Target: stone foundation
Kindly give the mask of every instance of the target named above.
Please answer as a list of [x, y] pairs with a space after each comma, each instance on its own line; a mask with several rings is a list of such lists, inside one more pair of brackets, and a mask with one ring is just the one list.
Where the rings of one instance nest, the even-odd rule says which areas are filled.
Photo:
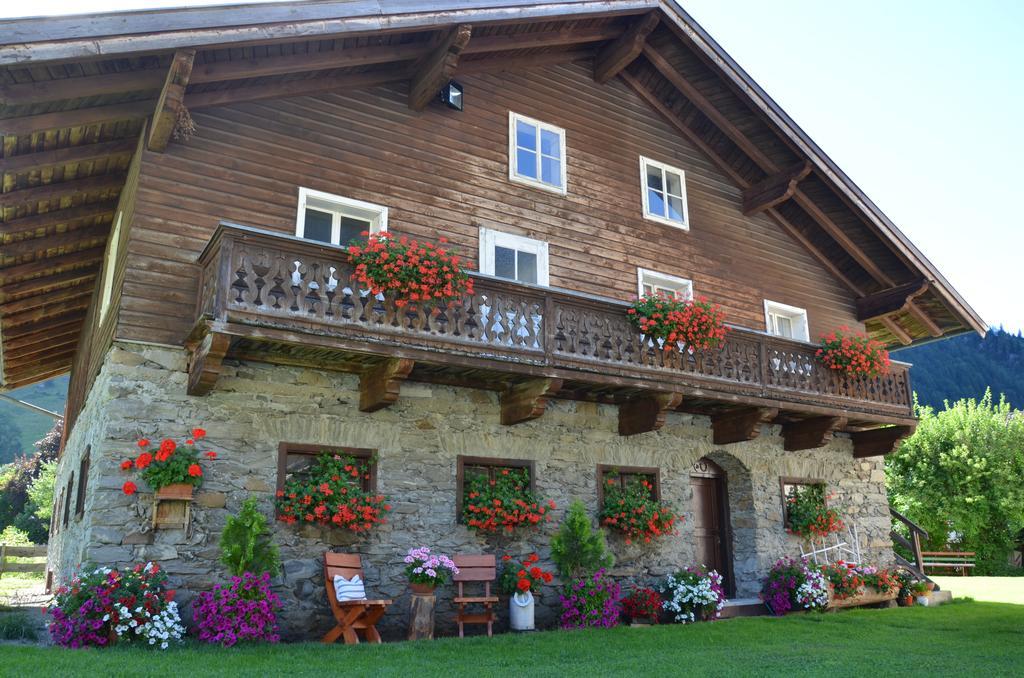
[[[285, 571], [274, 586], [286, 605], [279, 619], [286, 639], [317, 639], [332, 626], [322, 576], [322, 553], [332, 547], [362, 554], [370, 596], [395, 599], [380, 627], [386, 639], [404, 638], [410, 604], [401, 560], [408, 548], [426, 544], [446, 554], [539, 552], [544, 566], [550, 567], [548, 542], [571, 499], [580, 499], [597, 515], [596, 468], [598, 464], [659, 467], [662, 498], [686, 515], [690, 509], [689, 475], [694, 462], [707, 455], [727, 472], [737, 596], [756, 596], [760, 578], [778, 557], [800, 555], [800, 543], [783, 529], [780, 477], [822, 478], [858, 528], [866, 561], [888, 566], [893, 558], [882, 459], [853, 460], [850, 440], [839, 437], [824, 449], [785, 453], [777, 427], [767, 428], [757, 440], [725, 447], [713, 446], [708, 418], [670, 413], [662, 431], [629, 437], [618, 436], [616, 407], [583, 402], [553, 401], [540, 419], [510, 427], [500, 425], [496, 393], [407, 382], [394, 406], [371, 414], [358, 412], [358, 378], [353, 375], [256, 363], [229, 363], [210, 396], [187, 397], [184, 351], [120, 342], [112, 347], [70, 438], [58, 472], [57, 487], [63, 487], [89, 447], [91, 466], [84, 514], [51, 540], [50, 566], [59, 580], [67, 579], [81, 562], [112, 565], [157, 559], [173, 579], [187, 619], [194, 594], [227, 579], [219, 558], [218, 537], [227, 517], [250, 495], [258, 496], [264, 512], [271, 515], [280, 441], [377, 449], [377, 490], [389, 496], [394, 509], [387, 524], [359, 539], [332, 529], [274, 523], [274, 540], [279, 544]], [[457, 455], [535, 460], [537, 496], [557, 502], [556, 520], [525, 540], [482, 539], [455, 521]], [[182, 437], [191, 426], [203, 426], [218, 460], [204, 463], [208, 473], [195, 501], [189, 530], [150, 530], [152, 496], [133, 473], [141, 493], [129, 498], [119, 490], [128, 476], [117, 465], [134, 451], [137, 438]], [[626, 583], [654, 583], [673, 570], [693, 564], [689, 519], [677, 536], [650, 547], [627, 546], [618, 536], [608, 539], [618, 561], [612, 572]], [[558, 590], [549, 586], [541, 597], [536, 618], [540, 629], [557, 625]], [[438, 591], [437, 634], [446, 636], [455, 632], [450, 587]], [[507, 624], [507, 602], [502, 601], [500, 630]]]

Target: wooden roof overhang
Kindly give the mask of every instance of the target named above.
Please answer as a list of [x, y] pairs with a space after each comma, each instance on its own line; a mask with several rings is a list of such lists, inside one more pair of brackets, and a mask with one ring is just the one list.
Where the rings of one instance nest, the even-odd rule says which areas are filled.
[[858, 314], [874, 336], [893, 346], [970, 330], [984, 332], [985, 324], [913, 245], [687, 14], [670, 0], [536, 2], [476, 0], [472, 3], [381, 0], [374, 2], [304, 2], [119, 13], [0, 21], [0, 350], [2, 387], [9, 390], [69, 370], [132, 154], [140, 142], [150, 151], [162, 152], [191, 110], [261, 99], [305, 95], [392, 83], [407, 83], [411, 108], [422, 109], [451, 76], [573, 62], [591, 63], [599, 83], [619, 77], [682, 134], [700, 148], [742, 188], [748, 213], [764, 212], [807, 249], [858, 297]]

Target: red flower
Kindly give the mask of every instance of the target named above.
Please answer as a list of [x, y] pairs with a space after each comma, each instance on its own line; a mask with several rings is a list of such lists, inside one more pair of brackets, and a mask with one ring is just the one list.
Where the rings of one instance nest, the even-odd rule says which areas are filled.
[[201, 428], [194, 428], [192, 431], [192, 436], [197, 439], [204, 438], [207, 434], [205, 430]]
[[125, 459], [125, 460], [121, 462], [120, 466], [122, 470], [129, 470], [134, 466], [133, 461], [129, 459]]
[[507, 562], [513, 559], [511, 555], [504, 555], [502, 558], [503, 561]]
[[168, 456], [173, 453], [176, 449], [176, 444], [173, 440], [169, 439], [164, 439], [161, 443], [159, 448], [159, 452], [163, 453]]
[[198, 477], [202, 476], [202, 471], [201, 467], [197, 464], [191, 464], [188, 468], [188, 475], [192, 477]]
[[147, 439], [143, 438], [138, 441], [137, 445], [141, 448], [146, 448], [150, 445], [150, 441]]
[[122, 487], [123, 493], [130, 496], [137, 492], [137, 486], [131, 481], [126, 481]]
[[217, 453], [214, 451], [209, 451], [203, 454], [209, 459], [213, 460], [217, 459]]
[[521, 578], [517, 583], [517, 587], [519, 590], [524, 592], [529, 590], [531, 587], [531, 582], [525, 578]]
[[147, 452], [144, 452], [139, 455], [135, 461], [135, 465], [139, 470], [144, 469], [152, 463], [153, 459], [152, 455]]

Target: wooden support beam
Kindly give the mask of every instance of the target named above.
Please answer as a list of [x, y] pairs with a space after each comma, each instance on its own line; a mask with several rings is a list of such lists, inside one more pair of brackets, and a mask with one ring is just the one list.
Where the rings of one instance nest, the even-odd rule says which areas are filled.
[[154, 111], [147, 144], [148, 151], [163, 152], [168, 145], [180, 111], [183, 105], [185, 90], [188, 85], [196, 52], [194, 49], [179, 49], [175, 53], [171, 61], [163, 87]]
[[75, 332], [60, 336], [47, 338], [23, 349], [15, 350], [4, 349], [4, 361], [9, 364], [33, 359], [45, 354], [51, 355], [65, 349], [70, 349], [78, 344], [80, 332], [80, 327]]
[[789, 451], [796, 451], [823, 447], [831, 441], [835, 432], [847, 425], [847, 418], [838, 416], [813, 417], [800, 421], [790, 422], [783, 425], [782, 430], [784, 441], [784, 450]]
[[494, 73], [520, 71], [524, 69], [588, 61], [594, 58], [595, 52], [593, 47], [573, 50], [530, 53], [514, 56], [498, 56], [487, 58], [467, 60], [463, 58], [459, 64], [458, 71], [459, 75], [469, 75], [483, 73]]
[[4, 302], [21, 297], [36, 295], [58, 287], [71, 286], [90, 283], [98, 273], [98, 266], [90, 268], [80, 268], [55, 275], [36, 278], [22, 282], [5, 285], [0, 288], [0, 299]]
[[389, 406], [398, 400], [401, 383], [407, 378], [414, 366], [414, 361], [407, 359], [388, 359], [360, 374], [360, 400], [359, 409], [363, 412], [373, 412]]
[[850, 435], [854, 443], [853, 457], [858, 458], [886, 455], [894, 451], [900, 441], [913, 434], [916, 425], [901, 425], [856, 432]]
[[566, 46], [572, 46], [615, 39], [622, 35], [622, 29], [609, 23], [597, 26], [581, 28], [577, 27], [543, 31], [533, 31], [525, 33], [503, 34], [474, 37], [463, 51], [463, 55]]
[[912, 301], [907, 306], [907, 312], [921, 324], [932, 337], [943, 337], [944, 331], [917, 305]]
[[[20, 363], [5, 365], [5, 374], [8, 381], [22, 385], [47, 378], [52, 375], [62, 373], [72, 364], [76, 348], [62, 350], [61, 352], [36, 358]], [[4, 386], [8, 388], [14, 388], [8, 385]]]
[[197, 344], [191, 348], [188, 371], [189, 375], [187, 390], [188, 395], [201, 396], [208, 394], [213, 388], [222, 370], [222, 362], [232, 343], [232, 336], [211, 332], [205, 335]]
[[92, 292], [68, 298], [63, 296], [54, 296], [44, 305], [25, 311], [10, 314], [4, 313], [0, 319], [0, 323], [5, 334], [11, 329], [31, 324], [52, 317], [87, 308], [91, 300]]
[[163, 69], [142, 70], [77, 77], [71, 77], [37, 82], [14, 84], [0, 84], [0, 98], [11, 105], [24, 105], [45, 102], [158, 89], [164, 81], [166, 73]]
[[253, 59], [234, 59], [230, 61], [212, 62], [194, 66], [191, 74], [190, 85], [205, 83], [319, 71], [412, 60], [423, 57], [431, 46], [425, 43], [411, 43], [402, 45], [351, 47], [322, 52], [294, 54]]
[[803, 161], [782, 170], [747, 188], [743, 192], [743, 208], [744, 214], [749, 216], [776, 206], [792, 197], [800, 181], [808, 176], [811, 171], [810, 161]]
[[601, 49], [595, 60], [594, 69], [594, 78], [596, 82], [603, 84], [611, 80], [638, 57], [642, 52], [647, 39], [650, 34], [657, 26], [660, 20], [659, 11], [652, 11], [635, 21], [623, 34], [610, 44]]
[[19, 257], [29, 255], [36, 255], [58, 248], [79, 245], [83, 242], [106, 238], [110, 230], [110, 223], [99, 223], [72, 230], [52, 234], [39, 238], [26, 238], [21, 240], [0, 245], [0, 257]]
[[55, 270], [71, 267], [83, 267], [98, 263], [103, 257], [105, 253], [105, 247], [101, 246], [53, 257], [44, 257], [25, 263], [0, 269], [0, 285], [7, 286], [7, 282], [23, 278], [32, 277], [45, 274]]
[[59, 129], [145, 118], [152, 111], [153, 100], [81, 108], [0, 119], [0, 135], [18, 136]]
[[91, 161], [130, 154], [135, 151], [137, 143], [135, 139], [128, 138], [112, 141], [82, 145], [5, 157], [0, 162], [0, 169], [3, 173], [12, 174]]
[[619, 435], [627, 436], [659, 430], [664, 425], [667, 413], [680, 405], [682, 401], [682, 394], [671, 392], [669, 393], [657, 393], [641, 397], [622, 403], [619, 407]]
[[277, 98], [301, 96], [372, 86], [404, 81], [409, 77], [408, 69], [403, 67], [390, 67], [366, 72], [342, 76], [321, 76], [305, 79], [279, 82], [203, 92], [187, 93], [185, 99], [185, 105], [190, 110]]
[[712, 416], [713, 442], [717, 445], [723, 445], [752, 440], [760, 435], [762, 425], [769, 423], [778, 415], [779, 410], [775, 408], [767, 408], [751, 407], [738, 409]]
[[33, 204], [58, 198], [70, 197], [80, 193], [89, 193], [113, 190], [123, 188], [126, 178], [126, 174], [122, 172], [98, 175], [15, 190], [0, 195], [0, 208], [7, 208], [22, 204]]
[[883, 326], [888, 331], [904, 346], [909, 345], [913, 342], [912, 336], [908, 333], [896, 322], [895, 318], [888, 316], [881, 316], [878, 320]]
[[15, 350], [35, 345], [44, 345], [53, 337], [58, 337], [73, 334], [77, 336], [81, 331], [85, 313], [80, 312], [45, 321], [45, 323], [27, 328], [21, 328], [19, 333], [4, 337], [4, 351]]
[[544, 413], [549, 399], [558, 393], [562, 386], [562, 379], [540, 378], [509, 386], [500, 395], [501, 415], [501, 424], [506, 425], [512, 425], [538, 418]]
[[40, 382], [69, 372], [72, 365], [72, 359], [68, 359], [60, 363], [40, 372], [34, 372], [29, 376], [16, 379], [12, 379], [9, 374], [6, 377], [6, 381], [3, 385], [2, 390], [9, 391]]
[[437, 97], [442, 88], [451, 78], [455, 71], [461, 54], [469, 42], [472, 30], [469, 24], [460, 24], [453, 27], [437, 47], [426, 57], [416, 65], [409, 87], [409, 108], [418, 111], [423, 110], [430, 101]]
[[118, 200], [109, 200], [63, 209], [52, 210], [13, 220], [0, 224], [0, 238], [19, 235], [70, 223], [79, 220], [107, 216], [112, 217], [118, 206]]
[[93, 286], [89, 285], [64, 288], [45, 295], [38, 295], [0, 304], [0, 315], [5, 317], [27, 311], [39, 309], [58, 302], [66, 302], [92, 296], [93, 292]]
[[863, 322], [905, 311], [909, 303], [928, 290], [929, 284], [927, 280], [920, 280], [888, 288], [870, 295], [860, 297], [856, 301], [857, 319]]

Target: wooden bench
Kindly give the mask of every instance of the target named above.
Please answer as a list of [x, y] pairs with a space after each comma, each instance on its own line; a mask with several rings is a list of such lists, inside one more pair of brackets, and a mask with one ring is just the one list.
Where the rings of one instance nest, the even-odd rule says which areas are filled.
[[328, 600], [337, 625], [322, 638], [323, 643], [334, 643], [339, 637], [343, 637], [346, 644], [356, 644], [360, 642], [357, 631], [362, 631], [367, 642], [382, 643], [381, 638], [376, 628], [376, 624], [392, 601], [383, 599], [375, 600], [366, 599], [338, 602], [333, 580], [335, 575], [340, 575], [349, 580], [356, 574], [365, 582], [360, 555], [326, 552], [324, 562], [324, 570], [325, 584]]
[[[496, 560], [494, 555], [463, 555], [453, 557], [453, 561], [459, 570], [458, 574], [454, 575], [454, 580], [457, 584], [457, 594], [453, 601], [457, 607], [457, 620], [460, 638], [464, 637], [464, 624], [486, 624], [488, 637], [493, 636], [493, 624], [497, 616], [493, 606], [499, 602], [499, 597], [491, 594], [491, 584], [496, 579]], [[464, 589], [465, 583], [483, 583], [483, 596], [466, 596]], [[468, 613], [465, 608], [469, 605], [483, 605], [484, 612]]]
[[46, 571], [46, 561], [28, 563], [20, 562], [8, 562], [7, 558], [22, 558], [45, 559], [47, 555], [47, 546], [20, 546], [0, 544], [0, 577], [6, 572], [41, 573]]
[[969, 568], [975, 568], [975, 552], [931, 552], [921, 551], [922, 570], [947, 568], [954, 569], [960, 569], [962, 575], [966, 576]]

